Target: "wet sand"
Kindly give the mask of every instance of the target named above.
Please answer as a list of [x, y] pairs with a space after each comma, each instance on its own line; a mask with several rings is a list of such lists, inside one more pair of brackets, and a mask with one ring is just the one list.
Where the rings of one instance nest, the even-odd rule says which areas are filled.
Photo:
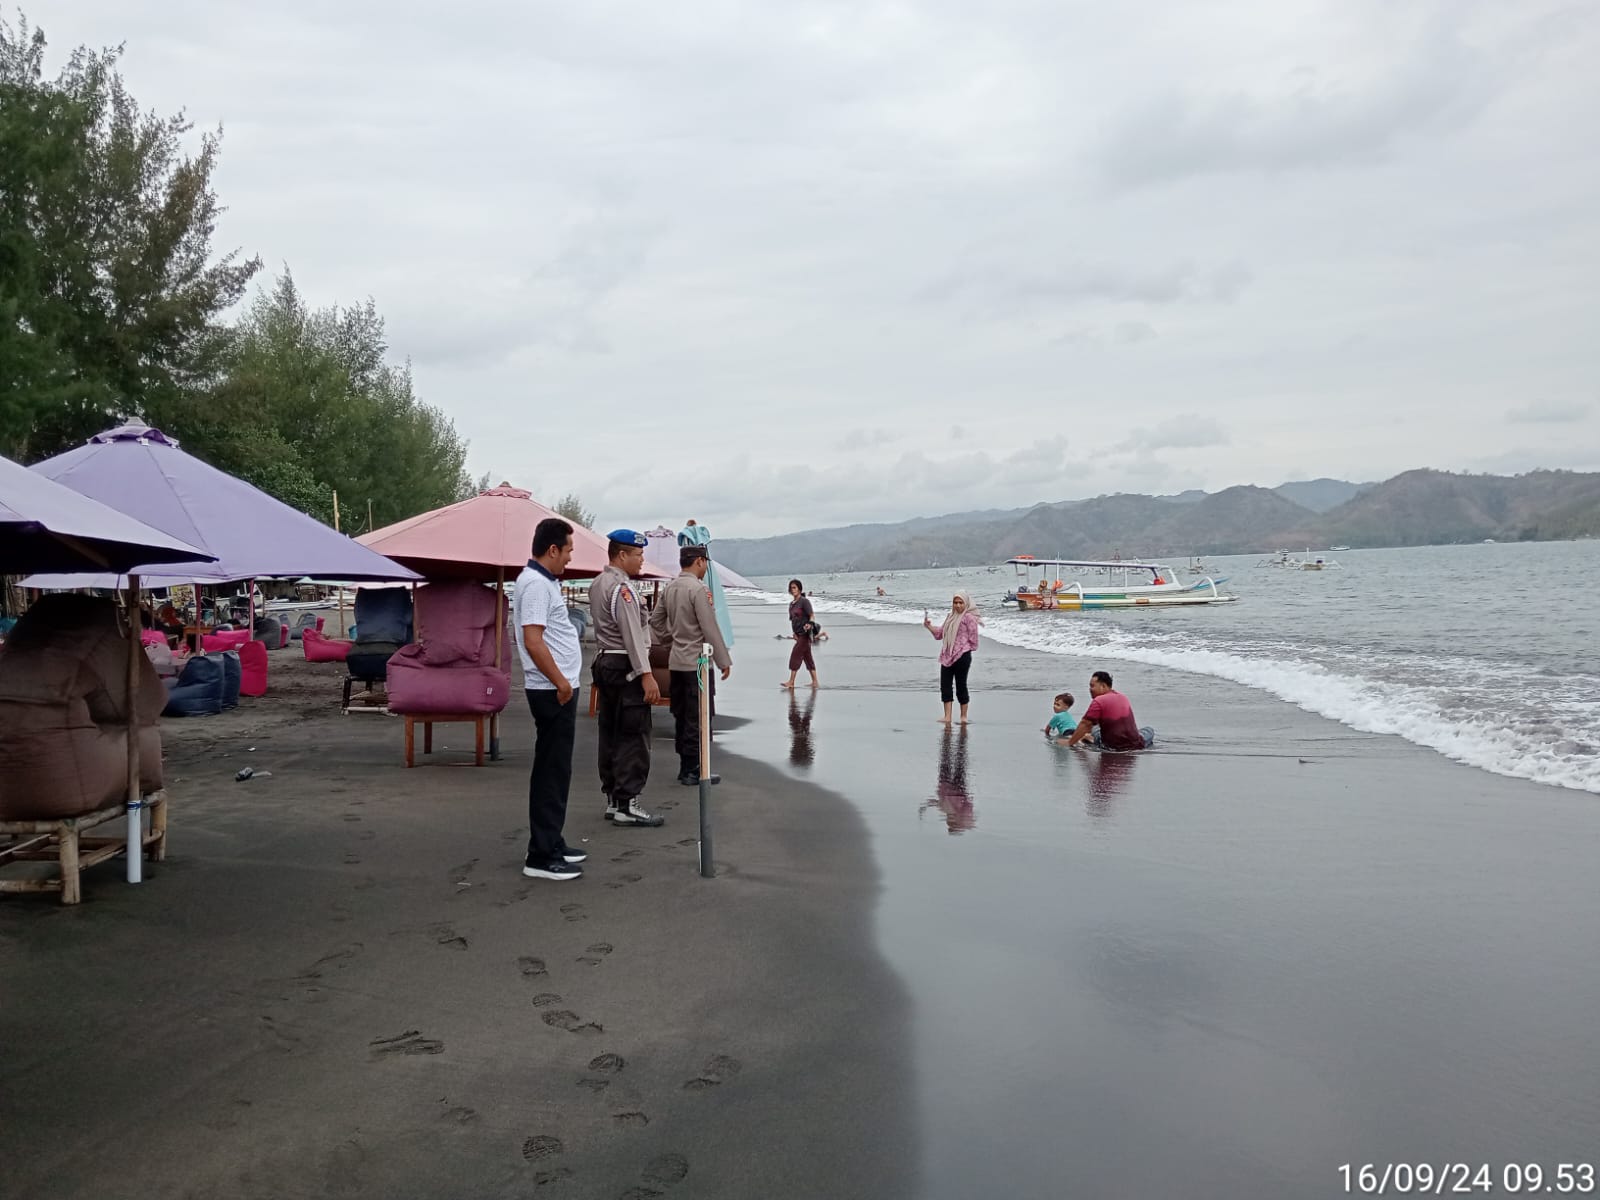
[[[0, 907], [1, 1152], [7, 1196], [106, 1197], [917, 1196], [908, 999], [875, 950], [871, 927], [879, 885], [860, 820], [845, 801], [750, 762], [716, 791], [719, 878], [697, 876], [695, 792], [664, 780], [651, 799], [671, 808], [662, 830], [610, 828], [593, 777], [593, 721], [581, 718], [568, 840], [592, 854], [582, 882], [554, 884], [521, 876], [531, 724], [522, 704], [508, 710], [501, 764], [402, 768], [398, 720], [337, 714], [338, 668], [309, 666], [275, 651], [272, 694], [230, 715], [166, 723], [173, 856], [132, 889], [116, 862], [86, 875], [84, 904], [64, 910], [48, 899], [7, 897]], [[440, 757], [470, 764], [470, 726], [440, 726]], [[657, 768], [674, 766], [665, 711], [658, 713]], [[243, 764], [272, 777], [233, 782]]]
[[[822, 612], [832, 639], [817, 652], [825, 690], [786, 696], [782, 610], [738, 607], [737, 670], [726, 703], [753, 718], [723, 740], [727, 749], [848, 795], [865, 820], [884, 887], [878, 910], [878, 942], [912, 996], [924, 1197], [1334, 1197], [1342, 1194], [1341, 1162], [1538, 1162], [1594, 1162], [1600, 1135], [1600, 969], [1593, 960], [1600, 905], [1593, 864], [1600, 823], [1596, 796], [1491, 776], [1394, 737], [1361, 734], [1238, 685], [1181, 673], [1037, 653], [985, 642], [972, 670], [973, 724], [964, 732], [938, 726], [936, 644], [922, 630]], [[1160, 741], [1148, 755], [1086, 753], [1048, 744], [1041, 735], [1055, 691], [1073, 690], [1082, 715], [1090, 670], [1106, 665]]]

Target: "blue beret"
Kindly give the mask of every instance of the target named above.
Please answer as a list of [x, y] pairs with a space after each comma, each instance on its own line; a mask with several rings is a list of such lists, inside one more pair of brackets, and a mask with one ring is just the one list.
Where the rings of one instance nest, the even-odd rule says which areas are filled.
[[637, 547], [646, 547], [649, 543], [644, 535], [631, 529], [622, 528], [611, 531], [607, 536], [610, 541]]

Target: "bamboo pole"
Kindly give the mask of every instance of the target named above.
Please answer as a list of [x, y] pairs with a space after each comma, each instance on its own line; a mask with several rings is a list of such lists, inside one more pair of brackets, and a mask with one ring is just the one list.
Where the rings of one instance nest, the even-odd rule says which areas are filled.
[[[344, 639], [347, 635], [344, 613], [344, 590], [342, 583], [336, 588], [338, 611], [338, 627], [336, 636]], [[333, 490], [333, 521], [336, 532], [340, 531], [340, 516], [337, 491]]]
[[140, 776], [138, 700], [140, 661], [144, 654], [138, 612], [140, 585], [138, 575], [130, 573], [127, 578], [127, 626], [129, 639], [127, 681], [127, 815], [126, 879], [131, 884], [142, 883], [143, 831], [142, 810], [143, 806]]

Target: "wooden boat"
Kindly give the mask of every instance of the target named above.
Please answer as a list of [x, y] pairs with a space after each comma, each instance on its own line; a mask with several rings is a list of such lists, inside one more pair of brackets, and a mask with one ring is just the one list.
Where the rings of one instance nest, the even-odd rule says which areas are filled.
[[[1184, 581], [1173, 568], [1162, 564], [1108, 561], [1043, 559], [1021, 554], [1006, 561], [1023, 578], [1016, 591], [1003, 602], [1023, 610], [1056, 611], [1081, 611], [1102, 609], [1187, 606], [1231, 602], [1238, 597], [1219, 589], [1227, 577], [1204, 577], [1197, 581]], [[1082, 578], [1090, 573], [1099, 577], [1086, 584]]]

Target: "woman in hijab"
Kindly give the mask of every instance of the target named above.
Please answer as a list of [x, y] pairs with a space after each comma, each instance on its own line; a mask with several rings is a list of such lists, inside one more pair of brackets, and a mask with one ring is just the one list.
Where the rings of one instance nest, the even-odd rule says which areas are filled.
[[925, 611], [924, 626], [940, 642], [940, 692], [944, 707], [943, 724], [951, 724], [952, 700], [958, 700], [960, 705], [960, 724], [967, 725], [969, 697], [967, 679], [973, 653], [978, 647], [981, 618], [972, 604], [970, 596], [965, 590], [954, 593], [951, 610], [940, 627], [934, 626]]

